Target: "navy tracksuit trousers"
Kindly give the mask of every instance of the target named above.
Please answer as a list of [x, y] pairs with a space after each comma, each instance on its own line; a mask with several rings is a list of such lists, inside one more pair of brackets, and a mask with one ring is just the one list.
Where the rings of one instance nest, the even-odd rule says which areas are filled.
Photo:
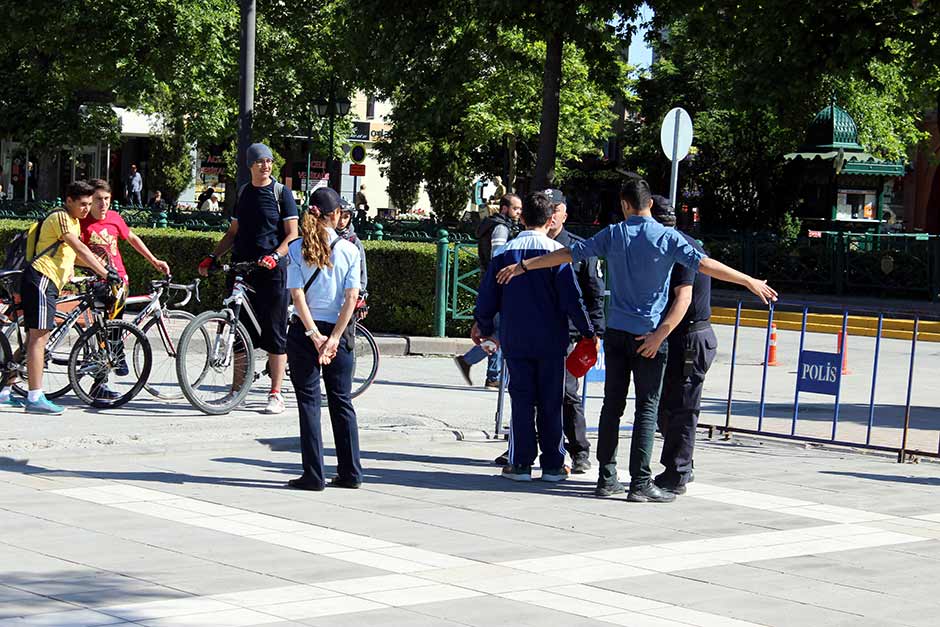
[[565, 451], [562, 422], [565, 370], [565, 356], [534, 359], [504, 357], [509, 371], [509, 389], [512, 411], [510, 430], [509, 460], [511, 465], [532, 466], [537, 454], [541, 448], [540, 465], [543, 470], [554, 470], [564, 467]]

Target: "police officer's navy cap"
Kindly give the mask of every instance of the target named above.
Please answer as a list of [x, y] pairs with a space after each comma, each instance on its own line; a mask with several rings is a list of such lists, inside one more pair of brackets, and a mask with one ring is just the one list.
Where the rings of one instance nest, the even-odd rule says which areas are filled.
[[561, 204], [567, 204], [566, 199], [562, 192], [558, 189], [550, 188], [542, 191], [548, 198], [553, 206]]
[[352, 204], [344, 197], [340, 196], [339, 200], [341, 211], [344, 213], [352, 213], [354, 209]]
[[319, 208], [321, 214], [331, 213], [338, 207], [342, 207], [342, 199], [336, 191], [328, 187], [322, 187], [315, 190], [311, 196], [310, 204]]
[[674, 224], [675, 220], [675, 212], [670, 200], [660, 195], [654, 195], [651, 196], [652, 202], [651, 213], [654, 218], [660, 221], [666, 221], [671, 220]]
[[273, 153], [269, 147], [262, 143], [254, 143], [249, 146], [246, 151], [246, 162], [249, 167], [257, 161], [261, 159], [271, 159], [273, 162]]

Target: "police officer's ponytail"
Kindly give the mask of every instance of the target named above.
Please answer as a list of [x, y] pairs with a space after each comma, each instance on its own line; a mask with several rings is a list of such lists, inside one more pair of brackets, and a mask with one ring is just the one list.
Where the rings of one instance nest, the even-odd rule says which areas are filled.
[[304, 213], [301, 226], [302, 238], [302, 255], [305, 262], [310, 266], [321, 268], [332, 268], [330, 242], [324, 218], [316, 208], [312, 208]]

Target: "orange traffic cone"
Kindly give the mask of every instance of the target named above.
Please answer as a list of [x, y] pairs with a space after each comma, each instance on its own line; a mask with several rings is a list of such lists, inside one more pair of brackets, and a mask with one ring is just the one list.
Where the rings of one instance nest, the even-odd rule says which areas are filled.
[[777, 360], [777, 329], [775, 323], [771, 323], [771, 329], [769, 349], [769, 354], [766, 366], [778, 366], [779, 364]]
[[[848, 352], [847, 343], [846, 343], [842, 361], [842, 374], [847, 375], [852, 374], [848, 367], [847, 362]], [[843, 337], [841, 330], [837, 335], [837, 352], [843, 352], [843, 342], [848, 339]]]

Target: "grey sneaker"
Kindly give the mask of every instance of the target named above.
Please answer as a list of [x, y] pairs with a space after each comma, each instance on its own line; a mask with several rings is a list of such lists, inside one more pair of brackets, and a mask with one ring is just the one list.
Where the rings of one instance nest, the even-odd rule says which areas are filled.
[[541, 481], [554, 482], [561, 482], [568, 478], [570, 474], [570, 469], [566, 466], [562, 466], [561, 468], [555, 469], [543, 469], [540, 479]]
[[602, 497], [608, 497], [624, 493], [626, 488], [616, 479], [611, 482], [598, 482], [595, 489], [595, 496]]
[[575, 455], [572, 461], [571, 472], [573, 474], [583, 474], [591, 468], [591, 464], [588, 452], [582, 452]]
[[473, 385], [470, 375], [471, 365], [467, 363], [462, 355], [454, 356], [454, 361], [464, 379], [469, 386]]
[[531, 466], [515, 465], [507, 465], [503, 467], [501, 477], [516, 481], [531, 481]]

